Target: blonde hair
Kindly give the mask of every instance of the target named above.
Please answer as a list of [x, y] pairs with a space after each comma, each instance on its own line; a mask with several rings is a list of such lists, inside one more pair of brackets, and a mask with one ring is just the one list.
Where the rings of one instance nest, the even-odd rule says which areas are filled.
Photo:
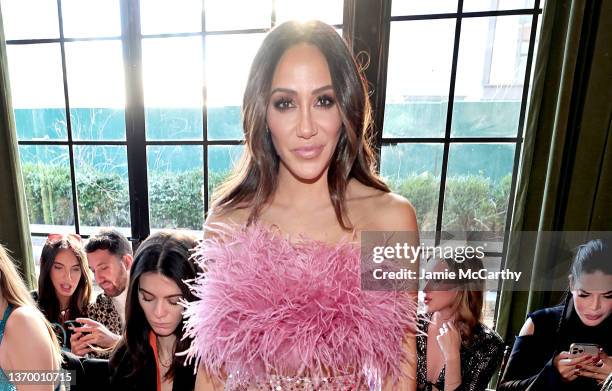
[[[471, 279], [466, 281], [462, 281], [458, 288], [454, 303], [451, 308], [455, 314], [455, 321], [458, 329], [461, 335], [463, 345], [469, 345], [475, 328], [481, 321], [484, 298], [485, 280]], [[460, 270], [479, 270], [484, 267], [481, 259], [475, 257], [469, 258], [462, 262], [458, 262], [452, 259], [444, 259], [450, 270], [454, 272], [458, 275]]]
[[35, 309], [35, 313], [39, 315], [46, 327], [51, 341], [54, 364], [58, 367], [62, 361], [61, 350], [56, 336], [49, 322], [38, 309], [17, 270], [13, 261], [2, 244], [0, 244], [0, 294], [8, 303], [16, 308], [23, 307], [27, 307]]

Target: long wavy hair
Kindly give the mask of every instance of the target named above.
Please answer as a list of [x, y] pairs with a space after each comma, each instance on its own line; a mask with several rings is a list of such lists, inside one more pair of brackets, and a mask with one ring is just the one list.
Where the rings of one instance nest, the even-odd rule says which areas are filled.
[[[196, 240], [192, 236], [176, 231], [159, 231], [148, 237], [138, 248], [130, 272], [130, 280], [126, 300], [126, 323], [123, 335], [116, 347], [110, 361], [111, 367], [117, 367], [123, 355], [116, 353], [125, 347], [132, 363], [132, 373], [128, 376], [134, 376], [142, 370], [148, 359], [149, 343], [149, 334], [152, 329], [138, 300], [139, 282], [142, 275], [148, 272], [158, 273], [174, 281], [181, 291], [183, 300], [188, 302], [196, 299], [184, 281], [194, 279], [199, 270], [194, 260], [191, 259], [191, 250], [196, 246]], [[176, 338], [175, 352], [181, 352], [187, 350], [191, 344], [191, 339], [183, 339], [183, 319], [174, 331]], [[167, 379], [173, 379], [176, 368], [185, 364], [185, 357], [173, 355], [172, 363], [165, 377]]]
[[50, 322], [59, 322], [60, 318], [60, 305], [50, 275], [56, 257], [61, 250], [65, 250], [69, 251], [76, 257], [81, 273], [80, 279], [74, 292], [69, 301], [70, 319], [75, 319], [79, 317], [86, 317], [88, 305], [90, 301], [93, 289], [92, 278], [88, 267], [86, 254], [80, 240], [68, 236], [64, 236], [57, 240], [47, 241], [43, 247], [40, 259], [40, 273], [38, 281], [38, 306]]
[[253, 61], [244, 95], [242, 110], [242, 122], [246, 146], [241, 160], [228, 180], [220, 186], [213, 196], [212, 209], [221, 213], [237, 208], [243, 208], [248, 204], [251, 208], [247, 224], [256, 221], [260, 212], [277, 187], [279, 160], [267, 128], [266, 114], [270, 98], [271, 82], [279, 60], [288, 49], [298, 44], [307, 43], [319, 49], [327, 61], [342, 121], [342, 127], [336, 149], [331, 158], [327, 178], [332, 203], [336, 217], [342, 228], [347, 230], [352, 228], [346, 212], [345, 197], [348, 181], [353, 178], [366, 185], [385, 192], [390, 191], [387, 185], [376, 175], [374, 154], [371, 143], [372, 115], [366, 80], [360, 67], [355, 60], [346, 43], [331, 26], [319, 21], [302, 22], [290, 21], [277, 26], [265, 38]]
[[[463, 346], [471, 345], [474, 329], [481, 322], [484, 299], [485, 281], [480, 279], [471, 279], [463, 281], [459, 281], [458, 292], [452, 307], [455, 314], [455, 321], [461, 336]], [[449, 271], [453, 271], [457, 276], [461, 270], [480, 270], [484, 268], [482, 260], [476, 256], [468, 257], [462, 262], [458, 262], [451, 258], [444, 259]]]
[[34, 308], [41, 318], [45, 325], [50, 339], [54, 363], [57, 369], [62, 361], [60, 346], [55, 333], [52, 328], [50, 323], [38, 309], [24, 282], [18, 273], [13, 261], [1, 243], [0, 245], [0, 294], [9, 304], [16, 308], [21, 307], [27, 307]]

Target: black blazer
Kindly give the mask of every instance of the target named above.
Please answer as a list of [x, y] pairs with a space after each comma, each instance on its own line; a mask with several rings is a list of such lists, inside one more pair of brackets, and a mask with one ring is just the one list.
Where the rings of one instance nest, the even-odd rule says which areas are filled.
[[[157, 383], [157, 369], [153, 349], [149, 347], [143, 369], [138, 374], [128, 377], [133, 368], [132, 360], [127, 351], [127, 348], [123, 344], [117, 351], [113, 353], [113, 356], [120, 359], [117, 367], [111, 367], [110, 384], [110, 389], [114, 391], [122, 390], [147, 391], [156, 391]], [[196, 376], [194, 372], [194, 365], [176, 367], [173, 383], [172, 391], [189, 391], [194, 389]]]

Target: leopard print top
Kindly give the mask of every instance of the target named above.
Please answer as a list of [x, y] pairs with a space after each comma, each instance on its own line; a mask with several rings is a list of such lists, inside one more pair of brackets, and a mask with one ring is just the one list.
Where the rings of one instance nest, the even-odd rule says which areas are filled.
[[[122, 323], [121, 318], [115, 305], [112, 298], [101, 292], [97, 297], [95, 302], [89, 305], [88, 310], [88, 316], [89, 318], [102, 324], [110, 331], [115, 334], [121, 335], [123, 331], [124, 326]], [[97, 358], [108, 358], [110, 351], [103, 353], [92, 352], [91, 355]]]

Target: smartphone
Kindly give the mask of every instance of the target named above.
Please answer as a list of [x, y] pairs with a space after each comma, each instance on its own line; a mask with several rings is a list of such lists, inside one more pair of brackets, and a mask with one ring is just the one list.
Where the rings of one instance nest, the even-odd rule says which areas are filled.
[[[69, 320], [64, 322], [64, 327], [68, 330], [73, 331], [69, 329], [71, 328], [81, 327], [85, 326], [81, 323], [74, 320]], [[86, 334], [88, 332], [82, 332], [82, 334]]]
[[570, 354], [575, 355], [580, 355], [585, 354], [594, 356], [598, 356], [600, 351], [600, 347], [596, 344], [586, 343], [572, 343], [570, 346]]

